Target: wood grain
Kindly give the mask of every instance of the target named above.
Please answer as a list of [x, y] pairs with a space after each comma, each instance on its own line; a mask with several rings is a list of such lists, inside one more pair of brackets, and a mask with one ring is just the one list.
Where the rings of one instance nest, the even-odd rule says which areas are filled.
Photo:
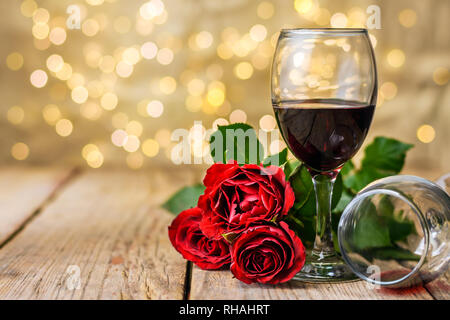
[[321, 299], [325, 300], [344, 299], [342, 300], [365, 299], [369, 300], [389, 299], [393, 300], [400, 299], [424, 299], [429, 300], [433, 297], [422, 287], [406, 290], [398, 290], [382, 288], [375, 289], [363, 281], [335, 284], [309, 284], [296, 281], [292, 281], [278, 285], [268, 285], [256, 284], [248, 285], [233, 278], [230, 271], [205, 271], [194, 266], [192, 276], [190, 299], [223, 299], [227, 300], [240, 299], [249, 299], [253, 300], [266, 299], [291, 299], [298, 300]]
[[425, 285], [426, 288], [433, 297], [438, 300], [450, 300], [450, 271], [446, 270], [448, 271], [445, 273], [439, 278]]
[[62, 183], [67, 179], [72, 171], [68, 169], [34, 168], [26, 167], [17, 167], [13, 168], [0, 168], [0, 245], [22, 226], [34, 213], [41, 208], [45, 201], [51, 197]]
[[[10, 238], [0, 250], [0, 299], [181, 299], [186, 295], [185, 288], [191, 289], [188, 295], [190, 299], [399, 299], [449, 299], [449, 274], [423, 287], [410, 290], [374, 289], [362, 281], [342, 284], [307, 284], [293, 281], [282, 285], [247, 285], [233, 278], [230, 271], [204, 271], [194, 266], [192, 270], [191, 281], [186, 283], [186, 262], [172, 247], [167, 236], [167, 227], [174, 217], [159, 207], [161, 203], [180, 187], [200, 181], [203, 171], [185, 168], [167, 169], [158, 168], [147, 172], [116, 171], [106, 170], [86, 172], [72, 178], [61, 188], [57, 188], [61, 181], [67, 181], [67, 171], [44, 169], [0, 169], [0, 227], [9, 222]], [[80, 287], [76, 290], [76, 277], [77, 267], [80, 271]], [[24, 221], [28, 222], [22, 230]]]
[[[174, 216], [158, 208], [159, 204], [180, 186], [193, 183], [194, 177], [190, 172], [154, 170], [150, 172], [89, 172], [78, 177], [19, 234], [0, 251], [0, 299], [181, 299], [184, 293], [186, 262], [171, 246], [167, 234], [167, 227]], [[70, 290], [78, 284], [74, 281], [78, 267], [80, 271], [80, 289]]]

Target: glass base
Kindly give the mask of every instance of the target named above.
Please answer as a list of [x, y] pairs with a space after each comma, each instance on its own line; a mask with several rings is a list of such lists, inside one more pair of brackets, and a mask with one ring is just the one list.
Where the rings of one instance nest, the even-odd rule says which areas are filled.
[[305, 264], [301, 271], [292, 278], [299, 281], [315, 283], [329, 283], [342, 282], [357, 281], [359, 279], [345, 263], [345, 262], [335, 255], [324, 257], [317, 256], [313, 254], [309, 254], [306, 258]]

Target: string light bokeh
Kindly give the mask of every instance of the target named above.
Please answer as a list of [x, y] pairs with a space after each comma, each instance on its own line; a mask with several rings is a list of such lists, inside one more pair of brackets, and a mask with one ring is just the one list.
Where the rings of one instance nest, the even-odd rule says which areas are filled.
[[[112, 166], [125, 166], [136, 169], [170, 162], [175, 142], [171, 141], [171, 133], [180, 127], [190, 130], [192, 135], [227, 123], [246, 122], [269, 133], [277, 129], [270, 103], [269, 76], [271, 60], [279, 29], [298, 27], [364, 27], [369, 15], [365, 10], [372, 4], [381, 8], [381, 30], [370, 30], [370, 37], [376, 52], [380, 89], [376, 115], [368, 140], [377, 135], [391, 136], [417, 145], [409, 156], [407, 165], [413, 167], [427, 167], [450, 172], [450, 156], [448, 142], [450, 137], [449, 42], [450, 24], [446, 13], [450, 12], [450, 3], [445, 0], [354, 1], [310, 0], [235, 0], [219, 1], [197, 0], [82, 0], [70, 1], [48, 0], [3, 1], [0, 5], [5, 15], [1, 21], [3, 45], [1, 49], [1, 129], [2, 163], [81, 165], [97, 168]], [[81, 9], [81, 29], [69, 29], [67, 7], [74, 4]], [[208, 151], [203, 144], [191, 149], [193, 157], [203, 157]], [[282, 141], [273, 141], [268, 148], [272, 153], [283, 147]], [[194, 125], [194, 121], [202, 121], [202, 125]]]

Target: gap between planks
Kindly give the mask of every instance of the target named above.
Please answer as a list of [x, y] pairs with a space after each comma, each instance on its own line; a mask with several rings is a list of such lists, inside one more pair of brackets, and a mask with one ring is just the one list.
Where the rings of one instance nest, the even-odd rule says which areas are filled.
[[[2, 230], [0, 230], [0, 249], [12, 240], [40, 213], [42, 209], [56, 197], [59, 191], [63, 189], [80, 171], [77, 167], [70, 169], [44, 169], [28, 167], [15, 167], [13, 168], [2, 168], [0, 171], [0, 179], [2, 180], [0, 186], [0, 192], [2, 193], [0, 221], [2, 225]], [[15, 179], [11, 182], [16, 185], [19, 189], [10, 186], [10, 176]], [[21, 198], [26, 196], [26, 200]]]
[[[52, 288], [52, 279], [49, 279], [49, 270], [66, 266], [61, 257], [55, 256], [47, 271], [38, 275], [33, 274], [34, 260], [30, 259], [25, 263], [30, 270], [11, 270], [0, 268], [0, 284], [7, 282], [10, 288], [16, 291], [11, 295], [0, 291], [0, 297], [40, 299], [44, 298], [81, 299], [85, 298], [98, 299], [127, 299], [131, 298], [144, 299], [158, 298], [187, 299], [404, 299], [408, 298], [421, 299], [448, 299], [449, 282], [434, 282], [427, 285], [427, 289], [410, 292], [401, 292], [383, 289], [368, 293], [364, 282], [332, 285], [314, 285], [291, 283], [275, 286], [254, 285], [248, 286], [232, 278], [230, 271], [203, 271], [192, 265], [184, 262], [168, 243], [165, 228], [173, 218], [165, 211], [147, 203], [138, 215], [137, 221], [129, 220], [135, 227], [127, 231], [122, 230], [122, 237], [117, 237], [113, 245], [109, 247], [109, 256], [100, 250], [95, 253], [85, 253], [92, 247], [82, 248], [77, 244], [83, 239], [68, 239], [77, 248], [63, 247], [62, 250], [78, 254], [78, 259], [92, 261], [81, 265], [89, 269], [83, 283], [82, 291], [73, 291], [68, 294], [62, 287], [66, 278], [61, 278]], [[66, 203], [67, 193], [84, 192], [84, 186], [80, 185], [74, 189], [73, 185], [86, 178], [86, 173], [75, 179], [79, 172], [72, 170], [14, 232], [2, 246], [12, 245], [18, 240], [16, 249], [21, 249], [24, 245], [30, 248], [36, 244], [26, 239], [28, 226], [33, 226], [42, 215], [54, 215], [54, 209], [47, 207], [67, 208]], [[159, 204], [182, 184], [189, 184], [200, 179], [184, 171], [176, 173], [164, 173], [159, 169], [142, 187], [147, 186], [157, 197], [153, 204]], [[102, 207], [100, 202], [108, 202], [108, 198], [98, 201], [104, 193], [104, 188], [108, 190], [111, 180], [108, 176], [117, 177], [117, 173], [111, 172], [93, 173], [107, 178], [105, 183], [99, 182], [98, 176], [94, 181], [94, 206]], [[119, 179], [126, 188], [113, 189], [116, 196], [121, 193], [121, 189], [134, 189], [137, 173], [131, 177]], [[152, 230], [160, 233], [152, 247], [145, 243], [146, 230]], [[123, 247], [130, 246], [128, 242], [132, 243], [133, 250], [156, 250], [156, 255], [161, 261], [145, 254], [133, 252]], [[104, 268], [105, 263], [110, 265], [99, 283], [92, 283], [98, 276], [98, 268]], [[5, 256], [16, 254], [13, 247], [4, 254], [0, 249], [0, 266], [5, 262]], [[154, 219], [145, 219], [148, 213], [161, 218]], [[139, 269], [133, 264], [137, 261], [140, 265]], [[42, 265], [42, 261], [37, 261], [37, 266]], [[47, 216], [44, 221], [51, 224]], [[69, 211], [75, 210], [68, 205]], [[18, 259], [27, 259], [18, 255]], [[106, 218], [108, 213], [103, 210]], [[67, 228], [66, 222], [62, 227]], [[109, 257], [106, 262], [104, 256]], [[120, 224], [124, 222], [115, 221]]]
[[[89, 171], [80, 175], [68, 185], [34, 218], [32, 222], [0, 251], [0, 298], [21, 299], [184, 299], [185, 292], [189, 292], [189, 282], [186, 282], [186, 262], [172, 247], [167, 235], [167, 227], [174, 217], [158, 206], [181, 186], [191, 184], [198, 180], [195, 174], [187, 170], [166, 170], [160, 169], [146, 172]], [[67, 272], [69, 266], [76, 266], [80, 272], [80, 288], [73, 290], [67, 287], [67, 282], [72, 277]]]

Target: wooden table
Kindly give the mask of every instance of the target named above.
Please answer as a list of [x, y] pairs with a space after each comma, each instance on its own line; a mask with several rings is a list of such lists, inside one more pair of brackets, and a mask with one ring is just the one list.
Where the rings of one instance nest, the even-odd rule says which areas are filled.
[[449, 299], [450, 288], [447, 276], [426, 286], [404, 291], [384, 289], [369, 289], [363, 281], [341, 284], [325, 284], [315, 285], [293, 282], [275, 286], [265, 285], [247, 285], [232, 278], [230, 271], [204, 271], [186, 262], [172, 247], [167, 235], [167, 228], [174, 216], [160, 208], [160, 204], [173, 192], [183, 185], [187, 185], [200, 180], [203, 170], [192, 171], [185, 168], [155, 169], [146, 171], [82, 170], [26, 167], [0, 169], [0, 299], [339, 299]]

